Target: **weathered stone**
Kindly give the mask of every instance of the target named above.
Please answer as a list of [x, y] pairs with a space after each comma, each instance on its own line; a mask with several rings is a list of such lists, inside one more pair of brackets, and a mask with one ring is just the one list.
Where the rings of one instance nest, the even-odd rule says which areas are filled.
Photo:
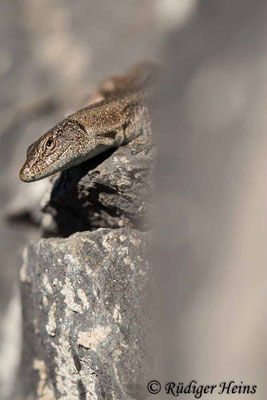
[[24, 341], [20, 377], [16, 391], [25, 399], [106, 399], [147, 399], [146, 383], [149, 377], [148, 365], [150, 321], [147, 301], [150, 297], [150, 274], [148, 266], [148, 234], [127, 228], [121, 229], [101, 229], [91, 232], [77, 233], [66, 239], [42, 239], [29, 245], [24, 251], [23, 263], [20, 272], [24, 327]]
[[[149, 225], [147, 217], [150, 206], [151, 190], [152, 186], [151, 179], [151, 166], [155, 153], [155, 147], [146, 144], [138, 146], [137, 151], [133, 144], [129, 144], [114, 151], [110, 151], [69, 170], [64, 171], [55, 182], [52, 188], [50, 198], [44, 208], [46, 212], [53, 216], [58, 228], [58, 235], [66, 236], [78, 231], [90, 230], [102, 227], [110, 227], [115, 228], [127, 226], [142, 230], [147, 230]], [[43, 226], [44, 232], [47, 233], [47, 227]]]

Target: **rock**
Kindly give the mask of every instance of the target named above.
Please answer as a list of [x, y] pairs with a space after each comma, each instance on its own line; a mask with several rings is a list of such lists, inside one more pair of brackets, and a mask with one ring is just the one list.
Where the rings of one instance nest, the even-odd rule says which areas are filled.
[[148, 301], [151, 296], [150, 285], [151, 281], [148, 263], [148, 233], [126, 228], [122, 229], [101, 229], [91, 232], [79, 232], [66, 239], [54, 238], [41, 240], [34, 242], [24, 249], [23, 262], [20, 272], [24, 327], [24, 340], [20, 374], [16, 389], [23, 399], [98, 399], [147, 399], [146, 383], [149, 379], [148, 356], [153, 353], [149, 350], [149, 337], [150, 323]]
[[[58, 235], [67, 236], [77, 231], [82, 231], [96, 229], [100, 227], [109, 227], [116, 228], [126, 226], [146, 231], [149, 227], [147, 216], [151, 206], [150, 202], [152, 186], [151, 171], [151, 166], [155, 153], [155, 147], [146, 143], [136, 148], [132, 143], [100, 155], [78, 166], [65, 171], [60, 176], [54, 183], [49, 200], [43, 209], [52, 216], [58, 227]], [[47, 233], [47, 227], [43, 226], [44, 232]]]

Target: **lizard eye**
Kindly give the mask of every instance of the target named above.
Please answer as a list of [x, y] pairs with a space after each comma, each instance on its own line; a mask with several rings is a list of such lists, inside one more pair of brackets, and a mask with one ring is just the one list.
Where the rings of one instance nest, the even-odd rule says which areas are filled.
[[48, 139], [46, 143], [46, 147], [49, 147], [47, 148], [51, 147], [53, 142], [52, 139]]

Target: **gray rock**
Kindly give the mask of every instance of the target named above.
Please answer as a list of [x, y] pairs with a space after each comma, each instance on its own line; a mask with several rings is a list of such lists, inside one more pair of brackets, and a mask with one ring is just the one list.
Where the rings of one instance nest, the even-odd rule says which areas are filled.
[[149, 234], [126, 228], [114, 230], [110, 229], [99, 229], [93, 232], [77, 233], [66, 239], [42, 239], [31, 244], [24, 250], [22, 266], [20, 272], [24, 326], [24, 341], [20, 375], [15, 391], [24, 399], [116, 399], [147, 399], [146, 383], [149, 377], [148, 361], [150, 323], [148, 301], [151, 297], [147, 242]]
[[[74, 168], [64, 171], [54, 183], [49, 200], [43, 209], [52, 216], [57, 225], [57, 235], [67, 236], [75, 232], [96, 229], [100, 227], [108, 227], [117, 228], [126, 226], [142, 230], [148, 230], [149, 224], [147, 216], [149, 212], [152, 187], [151, 178], [151, 166], [155, 153], [155, 148], [150, 144], [146, 142], [137, 147], [133, 144], [129, 144], [114, 151], [107, 152]], [[42, 226], [45, 233], [52, 234], [48, 226]]]

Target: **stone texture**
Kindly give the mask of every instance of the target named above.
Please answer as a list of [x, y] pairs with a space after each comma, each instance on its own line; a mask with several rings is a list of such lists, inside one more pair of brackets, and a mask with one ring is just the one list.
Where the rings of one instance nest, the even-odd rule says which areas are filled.
[[130, 143], [115, 150], [107, 152], [74, 168], [64, 171], [54, 182], [51, 191], [50, 197], [44, 206], [44, 210], [53, 217], [52, 227], [43, 224], [44, 235], [51, 235], [55, 226], [57, 235], [67, 236], [77, 231], [91, 230], [101, 227], [109, 227], [116, 228], [126, 226], [146, 231], [149, 227], [148, 216], [151, 206], [150, 202], [152, 189], [151, 165], [155, 154], [155, 147], [150, 144], [149, 139], [143, 143], [137, 145]]
[[16, 389], [16, 394], [20, 393], [23, 399], [115, 399], [147, 399], [146, 385], [149, 372], [148, 366], [150, 321], [147, 301], [150, 297], [150, 275], [148, 265], [148, 234], [131, 229], [99, 229], [93, 232], [77, 233], [66, 239], [44, 239], [34, 242], [24, 249], [22, 266], [20, 270], [24, 327], [24, 341], [20, 375]]

